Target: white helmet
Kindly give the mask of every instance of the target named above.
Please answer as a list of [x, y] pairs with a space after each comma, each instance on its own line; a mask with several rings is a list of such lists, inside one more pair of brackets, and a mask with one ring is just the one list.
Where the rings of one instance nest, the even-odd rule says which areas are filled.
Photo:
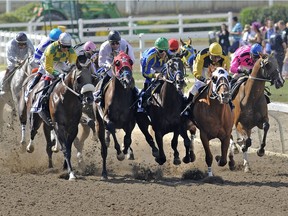
[[59, 41], [61, 45], [67, 46], [71, 46], [72, 44], [71, 42], [72, 38], [70, 34], [66, 32], [62, 33], [61, 33], [59, 37]]

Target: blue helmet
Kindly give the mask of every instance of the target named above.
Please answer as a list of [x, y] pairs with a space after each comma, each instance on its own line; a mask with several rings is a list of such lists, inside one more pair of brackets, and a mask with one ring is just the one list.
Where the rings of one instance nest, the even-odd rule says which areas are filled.
[[255, 56], [259, 56], [259, 53], [262, 53], [263, 49], [261, 45], [257, 43], [256, 43], [253, 45], [252, 46], [250, 50], [250, 54], [254, 55]]
[[55, 28], [51, 30], [49, 34], [49, 36], [50, 40], [55, 41], [57, 41], [58, 40], [60, 35], [62, 32], [60, 29], [56, 28]]

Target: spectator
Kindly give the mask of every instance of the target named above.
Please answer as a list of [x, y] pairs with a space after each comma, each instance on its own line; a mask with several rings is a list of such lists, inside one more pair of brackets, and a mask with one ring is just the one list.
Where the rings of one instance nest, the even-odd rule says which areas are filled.
[[233, 38], [233, 42], [229, 49], [230, 52], [233, 53], [234, 53], [239, 46], [240, 46], [240, 42], [242, 33], [242, 27], [240, 23], [239, 21], [238, 23], [238, 17], [235, 16], [231, 19], [233, 20], [233, 24], [234, 24], [232, 29], [230, 33], [230, 34]]
[[246, 45], [250, 45], [249, 39], [251, 34], [251, 26], [248, 24], [246, 24], [242, 33], [242, 39], [240, 45], [242, 46]]
[[282, 75], [284, 79], [288, 79], [288, 53], [287, 51], [284, 59], [283, 66]]
[[228, 50], [230, 46], [229, 35], [229, 33], [227, 25], [224, 22], [221, 26], [221, 31], [217, 33], [217, 34], [219, 38], [219, 44], [221, 45], [222, 49], [226, 55], [228, 54]]
[[286, 43], [283, 40], [280, 29], [279, 29], [278, 25], [275, 25], [275, 33], [272, 35], [271, 36], [269, 42], [271, 45], [271, 49], [272, 51], [275, 55], [275, 57], [277, 60], [280, 72], [281, 71], [282, 71], [283, 62], [284, 60], [286, 47]]
[[262, 44], [264, 48], [264, 53], [271, 54], [272, 50], [271, 49], [271, 44], [269, 42], [271, 35], [273, 35], [275, 33], [274, 26], [274, 22], [271, 20], [267, 20], [267, 24], [266, 31], [264, 37], [263, 43]]
[[262, 34], [260, 30], [261, 24], [258, 22], [253, 22], [252, 25], [252, 31], [255, 33], [254, 36], [249, 38], [249, 42], [252, 44], [258, 43], [258, 44], [262, 45], [262, 41], [263, 39]]

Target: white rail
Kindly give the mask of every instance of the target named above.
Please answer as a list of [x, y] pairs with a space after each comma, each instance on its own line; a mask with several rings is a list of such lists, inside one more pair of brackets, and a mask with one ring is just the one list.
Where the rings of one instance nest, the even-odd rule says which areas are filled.
[[[72, 33], [74, 36], [77, 44], [78, 40], [84, 42], [91, 40], [97, 43], [101, 43], [107, 39], [108, 32], [112, 29], [121, 31], [122, 37], [134, 44], [138, 42], [140, 47], [134, 47], [134, 51], [141, 54], [147, 48], [147, 41], [153, 41], [160, 36], [164, 36], [168, 38], [172, 37], [185, 39], [189, 37], [194, 38], [208, 38], [208, 32], [207, 28], [211, 30], [220, 29], [221, 23], [226, 23], [231, 29], [232, 25], [232, 12], [227, 13], [196, 15], [184, 15], [180, 14], [175, 16], [132, 17], [112, 19], [102, 19], [84, 20], [82, 19], [70, 21], [52, 21], [52, 26], [63, 25], [67, 27], [67, 32]], [[16, 23], [0, 24], [0, 63], [5, 63], [6, 59], [5, 48], [7, 41], [14, 37], [15, 32], [4, 32], [8, 28], [19, 29], [18, 31], [25, 29], [27, 29], [23, 31], [27, 32], [29, 37], [36, 46], [45, 33], [44, 26], [44, 22], [30, 22], [28, 23]], [[140, 20], [142, 23], [154, 21], [154, 24], [144, 25], [135, 25]], [[160, 24], [162, 21], [174, 21], [174, 24]], [[144, 33], [153, 29], [156, 32], [156, 30], [162, 33]], [[216, 18], [223, 18], [224, 22], [212, 21]], [[211, 19], [210, 23], [204, 22], [198, 23], [200, 20], [206, 20]], [[197, 20], [198, 22], [192, 23], [187, 22], [193, 20]], [[46, 25], [50, 25], [50, 22], [46, 22]]]

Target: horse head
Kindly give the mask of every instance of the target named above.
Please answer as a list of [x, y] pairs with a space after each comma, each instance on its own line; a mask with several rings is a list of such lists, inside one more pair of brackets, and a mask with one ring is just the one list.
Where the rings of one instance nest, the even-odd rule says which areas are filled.
[[73, 84], [73, 90], [80, 94], [80, 97], [82, 100], [83, 105], [88, 104], [92, 104], [93, 102], [93, 91], [95, 90], [95, 86], [93, 85], [94, 81], [94, 77], [92, 75], [91, 66], [90, 68], [91, 61], [85, 55], [81, 55], [77, 57], [76, 67], [73, 67], [73, 74], [74, 79]]
[[273, 54], [271, 55], [260, 55], [261, 57], [256, 63], [260, 64], [260, 68], [259, 73], [260, 78], [265, 79], [271, 82], [271, 85], [274, 85], [276, 89], [283, 87], [285, 81], [282, 76], [280, 72], [278, 64], [276, 59]]
[[128, 54], [128, 48], [126, 52], [120, 51], [118, 55], [114, 58], [113, 65], [113, 69], [114, 75], [121, 83], [125, 89], [128, 88], [133, 88], [134, 83], [132, 73], [132, 68], [133, 62]]
[[166, 76], [168, 80], [172, 81], [175, 85], [178, 91], [183, 91], [183, 89], [186, 85], [184, 78], [184, 71], [185, 69], [184, 64], [180, 57], [172, 57], [167, 63], [167, 72]]
[[190, 68], [192, 69], [194, 60], [196, 56], [197, 51], [192, 47], [192, 40], [193, 39], [189, 38], [188, 42], [184, 42], [181, 38], [180, 40], [181, 44], [180, 51], [181, 49], [181, 54], [180, 54], [184, 63]]
[[212, 74], [211, 81], [212, 79], [212, 86], [213, 84], [212, 90], [214, 94], [221, 104], [229, 102], [231, 97], [230, 92], [230, 77], [228, 73], [225, 69], [221, 67], [217, 67], [215, 71]]

